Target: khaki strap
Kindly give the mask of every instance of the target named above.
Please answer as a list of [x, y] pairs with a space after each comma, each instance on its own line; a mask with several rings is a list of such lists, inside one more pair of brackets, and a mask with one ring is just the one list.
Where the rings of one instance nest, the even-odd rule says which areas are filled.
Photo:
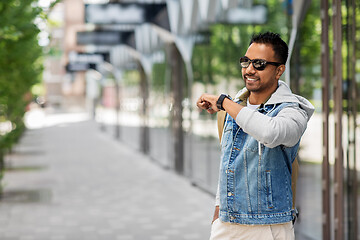
[[219, 140], [221, 144], [222, 135], [225, 121], [226, 113], [225, 111], [219, 111], [217, 114], [217, 118], [218, 130]]

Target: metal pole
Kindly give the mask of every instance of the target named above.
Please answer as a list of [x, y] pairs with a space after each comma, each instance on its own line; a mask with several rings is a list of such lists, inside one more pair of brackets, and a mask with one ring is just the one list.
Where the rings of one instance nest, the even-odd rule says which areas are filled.
[[120, 87], [118, 82], [119, 80], [115, 78], [115, 103], [116, 115], [115, 132], [115, 137], [116, 139], [120, 139], [120, 121], [119, 117], [120, 111]]
[[350, 14], [348, 24], [351, 22], [351, 25], [349, 29], [349, 39], [351, 43], [348, 54], [352, 56], [349, 59], [350, 77], [350, 89], [348, 93], [350, 102], [349, 108], [349, 126], [351, 126], [349, 137], [349, 148], [350, 154], [352, 158], [352, 164], [350, 172], [351, 178], [351, 190], [349, 189], [352, 194], [350, 199], [349, 195], [349, 203], [351, 203], [351, 209], [348, 210], [351, 214], [351, 225], [349, 229], [349, 239], [357, 239], [358, 229], [358, 208], [357, 197], [358, 193], [357, 180], [356, 155], [356, 131], [357, 127], [356, 120], [357, 108], [356, 110], [357, 102], [357, 89], [355, 76], [356, 72], [355, 64], [356, 62], [356, 5], [355, 0], [351, 0], [349, 9]]
[[350, 50], [351, 46], [350, 33], [351, 29], [350, 18], [351, 10], [349, 4], [349, 0], [345, 0], [346, 12], [345, 37], [346, 53], [347, 51], [346, 58], [346, 72], [344, 72], [346, 77], [345, 79], [346, 83], [346, 91], [345, 95], [347, 102], [346, 110], [347, 122], [347, 145], [344, 154], [345, 154], [344, 158], [346, 161], [346, 177], [345, 181], [346, 187], [346, 193], [345, 197], [346, 201], [346, 207], [347, 217], [345, 218], [346, 228], [345, 234], [346, 234], [348, 239], [351, 239], [353, 226], [353, 215], [352, 211], [353, 207], [352, 198], [352, 176], [350, 159], [351, 159], [350, 153], [351, 145], [351, 128], [352, 130], [351, 121], [351, 116], [350, 112], [351, 106], [350, 86], [351, 82], [351, 68], [350, 64], [351, 54]]
[[322, 210], [323, 219], [322, 226], [323, 240], [330, 240], [330, 184], [329, 161], [329, 94], [330, 86], [329, 63], [329, 38], [328, 34], [329, 30], [329, 18], [328, 11], [329, 7], [328, 0], [321, 0], [321, 17], [322, 23], [321, 46], [321, 54], [322, 60], [321, 64], [322, 76], [322, 97], [323, 131], [323, 151], [322, 174], [322, 203], [323, 201]]
[[187, 61], [186, 63], [185, 61], [185, 66], [188, 80], [188, 84], [187, 89], [188, 93], [187, 95], [189, 100], [189, 104], [188, 109], [190, 113], [188, 114], [190, 115], [188, 120], [189, 124], [186, 141], [187, 143], [187, 153], [188, 151], [187, 158], [187, 166], [188, 176], [193, 182], [193, 129], [193, 125], [192, 116], [193, 108], [192, 91], [194, 79], [192, 66], [191, 61]]
[[342, 55], [341, 51], [342, 47], [342, 27], [341, 0], [333, 0], [333, 30], [334, 34], [333, 43], [333, 67], [334, 99], [335, 121], [335, 151], [334, 194], [334, 214], [335, 220], [334, 224], [335, 230], [335, 240], [344, 240], [344, 210], [343, 177], [344, 173], [342, 138], [342, 119], [343, 107], [342, 103], [343, 99], [342, 92]]
[[182, 124], [183, 120], [182, 115], [183, 106], [182, 108], [183, 96], [183, 87], [184, 89], [183, 80], [183, 62], [180, 53], [175, 44], [170, 44], [170, 55], [171, 57], [170, 61], [171, 67], [172, 95], [173, 93], [172, 102], [173, 107], [172, 114], [172, 130], [173, 134], [172, 135], [174, 151], [174, 161], [175, 171], [180, 174], [184, 174], [184, 137]]
[[142, 122], [140, 128], [140, 148], [142, 152], [146, 154], [149, 153], [150, 146], [149, 133], [148, 119], [149, 117], [148, 111], [149, 87], [149, 80], [147, 75], [143, 67], [139, 62], [138, 64], [140, 75], [140, 90], [142, 102], [141, 111], [140, 113]]

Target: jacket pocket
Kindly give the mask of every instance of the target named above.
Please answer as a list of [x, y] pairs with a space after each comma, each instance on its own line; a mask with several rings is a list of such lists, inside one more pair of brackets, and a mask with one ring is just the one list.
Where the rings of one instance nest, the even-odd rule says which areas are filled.
[[273, 204], [272, 187], [271, 180], [271, 171], [267, 170], [269, 171], [266, 171], [266, 196], [267, 204], [268, 208], [272, 208], [274, 207]]

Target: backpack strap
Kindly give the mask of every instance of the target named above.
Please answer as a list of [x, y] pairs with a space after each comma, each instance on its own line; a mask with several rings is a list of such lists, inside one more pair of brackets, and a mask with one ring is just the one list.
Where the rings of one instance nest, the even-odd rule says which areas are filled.
[[218, 132], [219, 140], [221, 144], [222, 135], [225, 121], [226, 113], [225, 111], [219, 111], [217, 114], [217, 118]]

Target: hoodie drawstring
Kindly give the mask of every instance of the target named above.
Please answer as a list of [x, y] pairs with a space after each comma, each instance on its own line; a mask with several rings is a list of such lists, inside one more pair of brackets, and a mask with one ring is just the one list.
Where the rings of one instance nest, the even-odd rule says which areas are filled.
[[262, 142], [258, 141], [258, 147], [259, 155], [260, 159], [262, 155], [262, 150], [261, 143]]

